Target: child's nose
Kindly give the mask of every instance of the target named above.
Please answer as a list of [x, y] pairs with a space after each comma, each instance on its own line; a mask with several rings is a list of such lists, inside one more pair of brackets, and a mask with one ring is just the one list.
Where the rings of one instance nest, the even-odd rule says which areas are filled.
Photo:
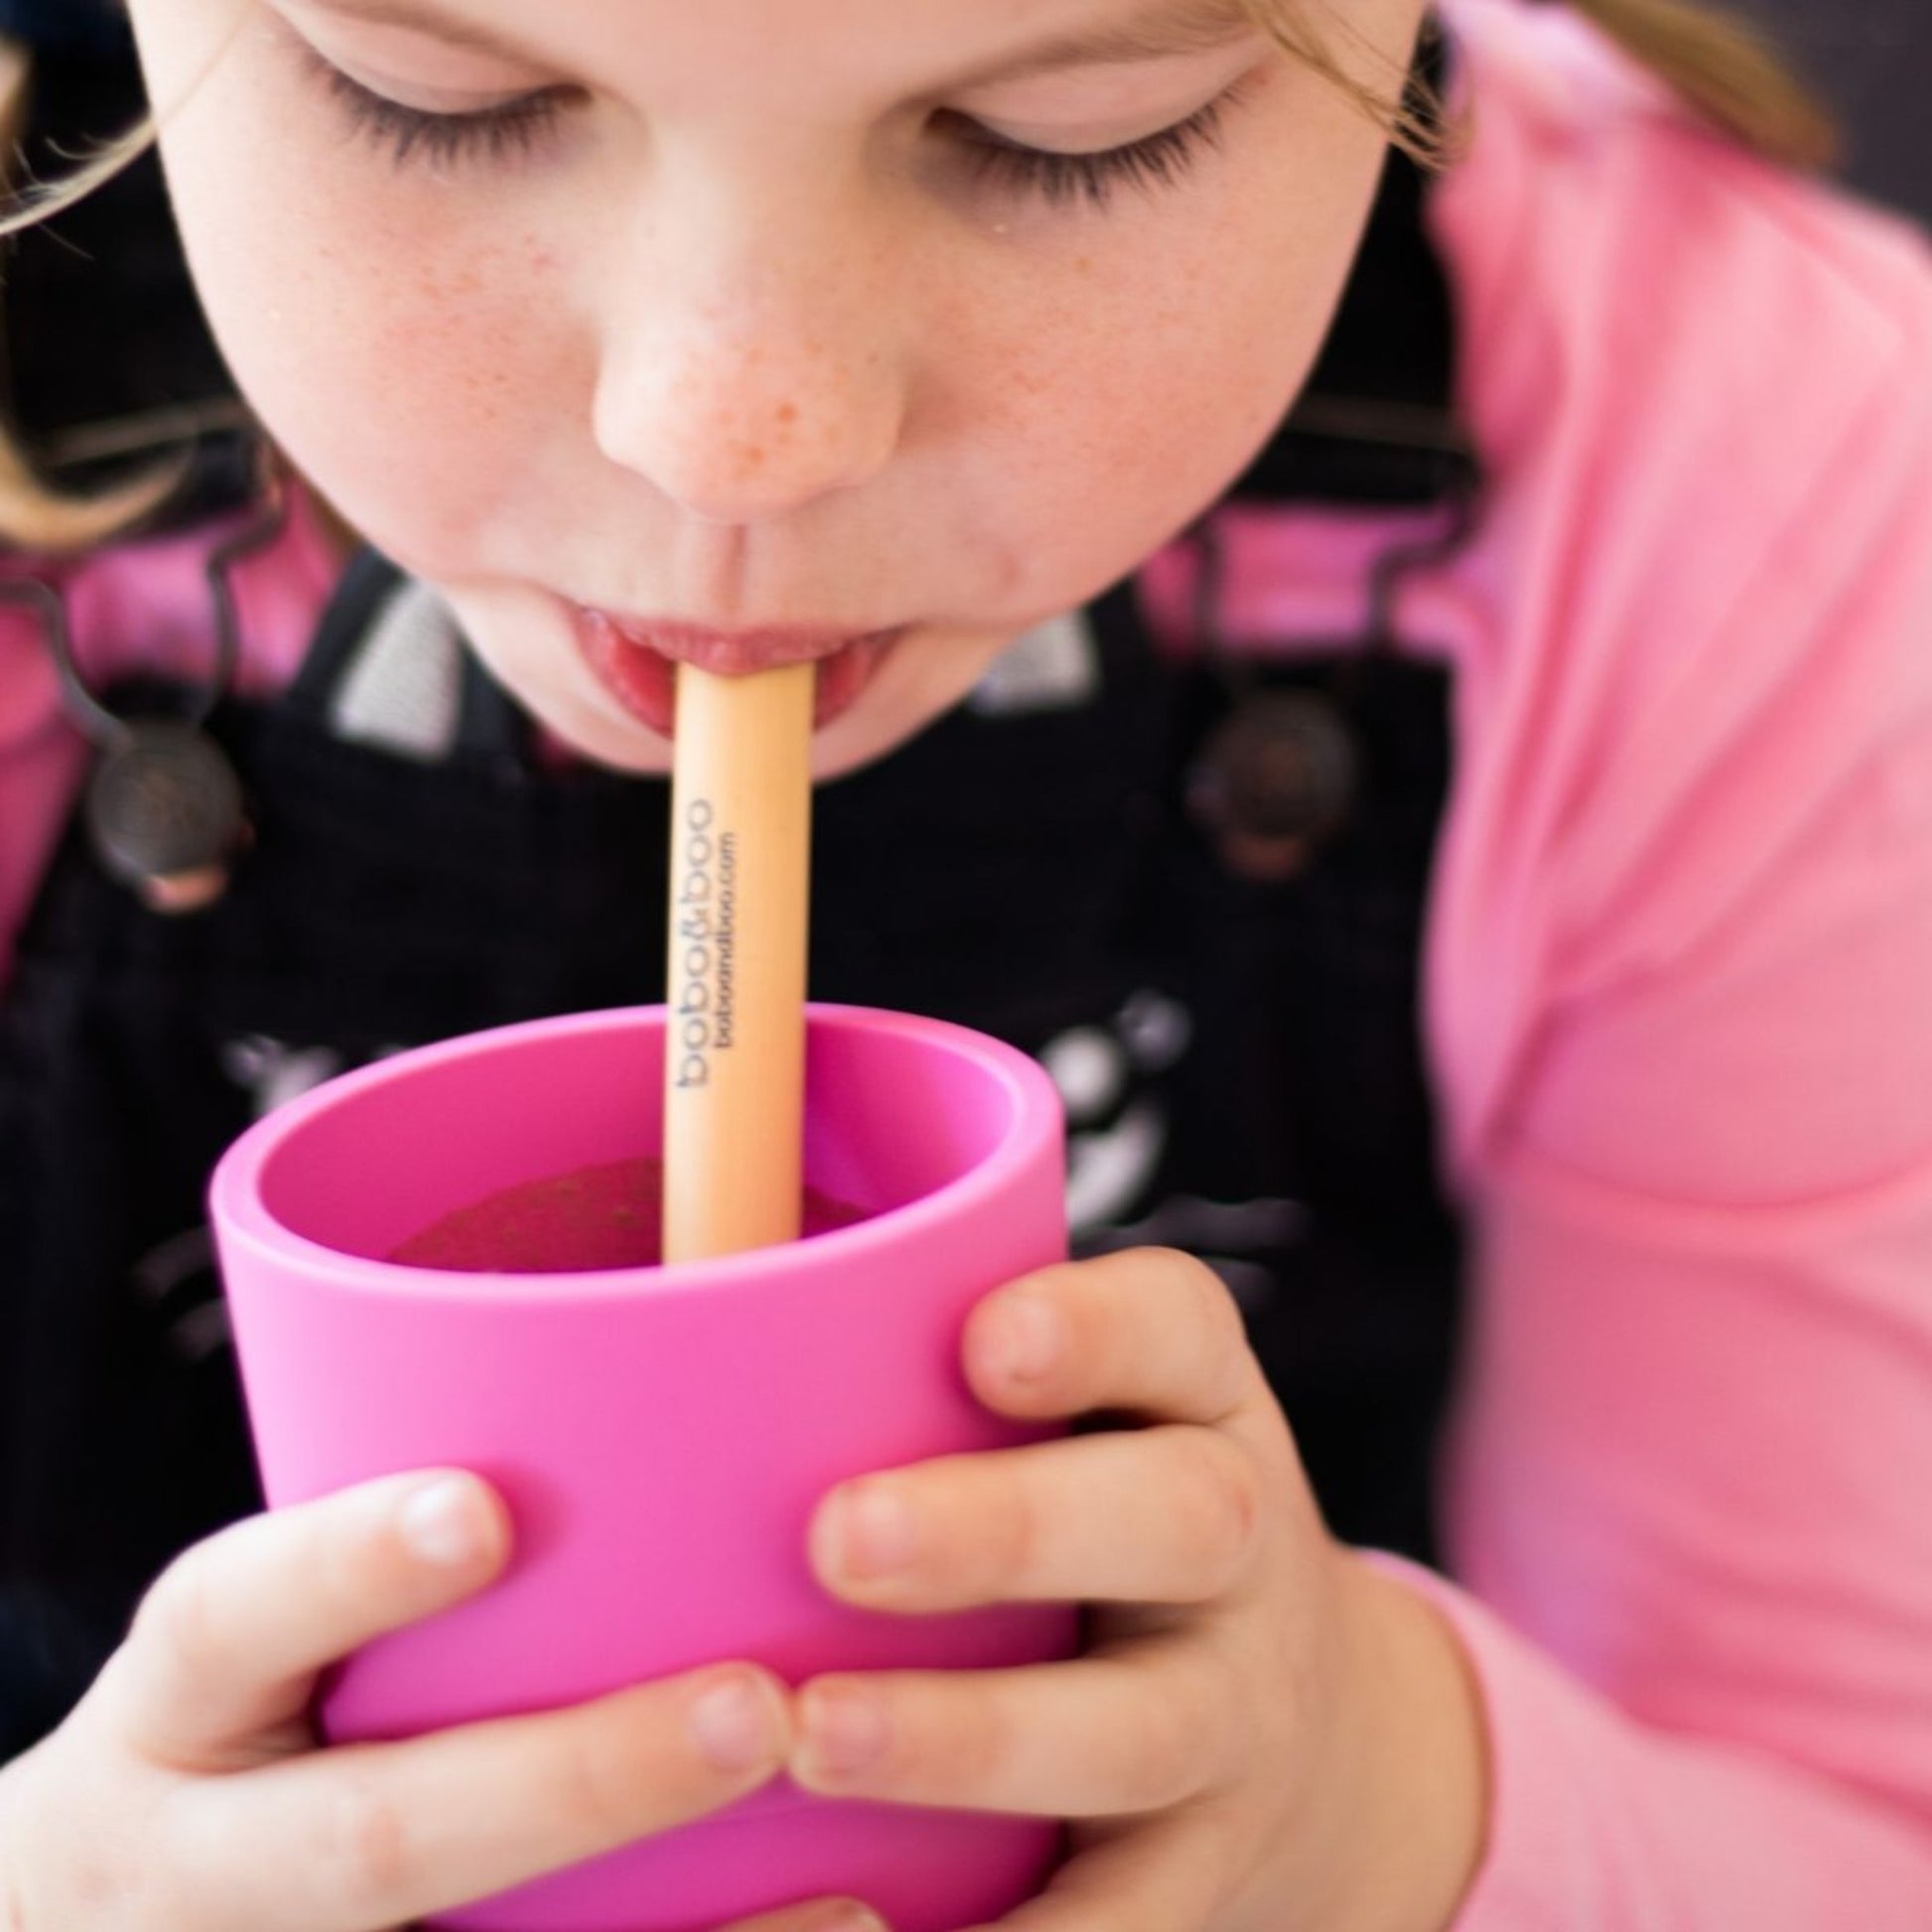
[[606, 456], [641, 475], [693, 515], [717, 522], [748, 524], [779, 518], [826, 495], [862, 484], [887, 466], [899, 442], [904, 406], [901, 365], [882, 290], [843, 280], [836, 255], [786, 265], [767, 256], [682, 300], [665, 289], [639, 289], [627, 324], [611, 331], [595, 401], [595, 434]]

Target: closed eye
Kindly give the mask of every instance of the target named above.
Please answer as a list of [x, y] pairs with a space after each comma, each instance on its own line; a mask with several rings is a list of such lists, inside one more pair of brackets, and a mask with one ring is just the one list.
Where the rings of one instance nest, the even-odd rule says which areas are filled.
[[[1246, 83], [1241, 80], [1176, 124], [1106, 150], [1069, 153], [1014, 141], [971, 117], [947, 110], [935, 117], [978, 185], [1019, 198], [1035, 198], [1054, 209], [1081, 204], [1102, 210], [1122, 187], [1152, 193], [1174, 186], [1222, 139], [1224, 116], [1243, 98]], [[354, 134], [370, 140], [400, 168], [418, 164], [507, 163], [527, 158], [552, 134], [566, 109], [587, 97], [581, 88], [561, 85], [540, 89], [483, 109], [451, 113], [414, 108], [362, 85], [298, 38], [295, 44], [308, 76], [330, 96]]]
[[451, 113], [416, 109], [361, 85], [298, 38], [295, 44], [305, 69], [342, 111], [351, 131], [370, 140], [400, 167], [418, 162], [452, 164], [476, 160], [501, 163], [527, 157], [553, 129], [565, 107], [584, 97], [581, 89], [561, 85], [542, 89], [479, 110]]
[[1146, 137], [1097, 152], [1062, 152], [1014, 142], [966, 116], [944, 115], [971, 170], [981, 182], [1014, 193], [1038, 197], [1050, 207], [1064, 207], [1079, 201], [1103, 209], [1119, 187], [1151, 192], [1174, 186], [1208, 150], [1220, 147], [1225, 113], [1241, 99], [1244, 85], [1239, 82], [1180, 122]]

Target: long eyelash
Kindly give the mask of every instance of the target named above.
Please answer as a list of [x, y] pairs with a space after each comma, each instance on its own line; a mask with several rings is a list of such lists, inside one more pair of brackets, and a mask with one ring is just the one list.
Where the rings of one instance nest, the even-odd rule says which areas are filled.
[[1051, 207], [1064, 207], [1078, 200], [1104, 209], [1116, 188], [1129, 187], [1148, 193], [1176, 184], [1208, 148], [1220, 147], [1224, 110], [1236, 102], [1237, 91], [1232, 89], [1181, 122], [1137, 141], [1097, 153], [1064, 154], [1005, 141], [976, 127], [962, 142], [974, 173], [984, 182], [1039, 196]]
[[[1224, 110], [1236, 103], [1242, 90], [1238, 85], [1181, 122], [1137, 141], [1097, 153], [1063, 154], [1006, 141], [973, 124], [962, 144], [974, 173], [984, 182], [1039, 196], [1049, 207], [1060, 207], [1082, 200], [1095, 208], [1105, 208], [1117, 187], [1130, 187], [1149, 193], [1177, 183], [1208, 148], [1220, 147]], [[306, 66], [344, 111], [352, 131], [387, 151], [398, 169], [416, 159], [445, 164], [481, 159], [498, 162], [527, 156], [555, 124], [569, 89], [551, 88], [473, 113], [443, 114], [408, 107], [360, 85], [304, 43], [297, 43]]]
[[449, 163], [478, 159], [503, 161], [528, 155], [556, 121], [567, 90], [555, 87], [477, 112], [447, 115], [411, 108], [363, 87], [309, 48], [302, 49], [311, 71], [345, 112], [351, 129], [388, 152], [398, 169], [415, 160]]

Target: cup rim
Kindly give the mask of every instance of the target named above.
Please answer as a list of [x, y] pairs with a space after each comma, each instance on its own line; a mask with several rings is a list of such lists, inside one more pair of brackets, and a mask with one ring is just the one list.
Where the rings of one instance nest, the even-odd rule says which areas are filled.
[[538, 1273], [439, 1270], [345, 1253], [289, 1228], [267, 1209], [260, 1192], [261, 1171], [286, 1142], [318, 1116], [426, 1068], [475, 1054], [481, 1041], [499, 1051], [529, 1040], [604, 1032], [665, 1016], [663, 1005], [616, 1007], [520, 1022], [424, 1044], [338, 1076], [280, 1106], [245, 1130], [220, 1158], [209, 1182], [211, 1220], [224, 1240], [281, 1270], [327, 1278], [332, 1289], [412, 1299], [489, 1300], [493, 1303], [592, 1301], [631, 1296], [647, 1285], [653, 1294], [700, 1292], [730, 1283], [756, 1253], [759, 1285], [776, 1285], [861, 1254], [881, 1238], [900, 1239], [973, 1212], [983, 1196], [996, 1194], [1035, 1161], [1060, 1130], [1060, 1098], [1046, 1070], [1017, 1047], [956, 1023], [857, 1005], [811, 1002], [805, 1008], [810, 1029], [895, 1034], [950, 1049], [979, 1066], [1005, 1086], [1014, 1101], [1012, 1122], [985, 1160], [929, 1194], [857, 1223], [770, 1248], [673, 1265]]

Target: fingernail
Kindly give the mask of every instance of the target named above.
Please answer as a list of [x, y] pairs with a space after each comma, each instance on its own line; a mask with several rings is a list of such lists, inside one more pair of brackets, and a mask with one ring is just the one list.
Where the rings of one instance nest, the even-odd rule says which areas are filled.
[[1000, 1312], [992, 1338], [993, 1367], [1006, 1379], [1022, 1382], [1038, 1379], [1052, 1369], [1062, 1353], [1065, 1334], [1063, 1319], [1055, 1306], [1035, 1294], [1013, 1296]]
[[888, 1485], [874, 1482], [843, 1492], [835, 1506], [833, 1547], [842, 1573], [854, 1579], [876, 1578], [904, 1568], [915, 1554], [918, 1538], [916, 1520], [907, 1502]]
[[835, 1777], [850, 1777], [866, 1769], [884, 1756], [889, 1740], [888, 1717], [882, 1700], [868, 1693], [844, 1690], [807, 1693], [800, 1712], [803, 1732], [802, 1769]]
[[689, 1711], [689, 1727], [700, 1750], [716, 1769], [729, 1773], [742, 1773], [778, 1756], [781, 1744], [768, 1697], [752, 1680], [739, 1676], [711, 1689], [698, 1698]]
[[809, 1932], [890, 1932], [886, 1922], [870, 1909], [856, 1903], [841, 1903], [827, 1909], [822, 1916], [812, 1919]]
[[886, 1922], [872, 1910], [856, 1902], [840, 1901], [814, 1915], [802, 1932], [890, 1932]]
[[490, 1526], [474, 1483], [460, 1475], [439, 1478], [413, 1493], [399, 1511], [398, 1526], [406, 1545], [421, 1561], [444, 1568], [466, 1567], [481, 1560], [490, 1544]]

